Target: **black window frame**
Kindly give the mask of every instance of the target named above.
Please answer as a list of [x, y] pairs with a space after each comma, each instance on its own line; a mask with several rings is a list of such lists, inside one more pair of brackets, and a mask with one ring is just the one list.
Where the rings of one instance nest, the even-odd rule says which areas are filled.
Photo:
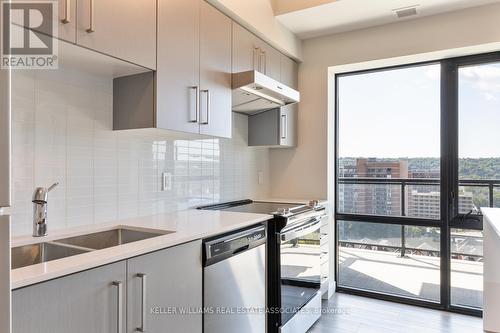
[[[416, 299], [341, 286], [337, 283], [337, 291], [402, 303], [420, 306], [481, 317], [483, 313], [481, 309], [455, 305], [451, 304], [451, 255], [450, 232], [452, 228], [476, 230], [483, 230], [482, 215], [459, 214], [459, 174], [458, 137], [459, 119], [458, 111], [459, 95], [458, 86], [459, 82], [458, 71], [460, 67], [500, 62], [500, 51], [483, 54], [435, 60], [349, 72], [336, 73], [334, 77], [335, 82], [334, 123], [334, 176], [335, 186], [334, 195], [335, 209], [334, 213], [335, 233], [335, 280], [339, 282], [339, 256], [338, 221], [368, 222], [386, 224], [395, 224], [408, 226], [436, 227], [441, 229], [440, 250], [441, 259], [440, 264], [441, 273], [440, 298], [440, 303], [420, 299]], [[338, 168], [339, 136], [339, 77], [350, 76], [413, 67], [441, 64], [440, 92], [440, 120], [441, 153], [440, 160], [440, 219], [432, 219], [403, 216], [379, 216], [338, 212], [339, 188]], [[405, 215], [404, 208], [404, 193], [402, 197], [402, 215]], [[494, 187], [488, 184], [490, 194]], [[490, 205], [493, 199], [490, 195]], [[406, 182], [412, 184], [411, 180]]]

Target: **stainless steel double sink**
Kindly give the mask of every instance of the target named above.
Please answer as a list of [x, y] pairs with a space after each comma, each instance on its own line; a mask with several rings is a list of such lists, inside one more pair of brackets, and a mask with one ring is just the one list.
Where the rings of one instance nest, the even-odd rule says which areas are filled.
[[123, 227], [119, 227], [114, 229], [51, 241], [11, 248], [11, 269], [15, 269], [41, 263], [64, 258], [97, 250], [134, 242], [173, 233], [172, 231], [143, 230], [145, 229], [137, 230]]

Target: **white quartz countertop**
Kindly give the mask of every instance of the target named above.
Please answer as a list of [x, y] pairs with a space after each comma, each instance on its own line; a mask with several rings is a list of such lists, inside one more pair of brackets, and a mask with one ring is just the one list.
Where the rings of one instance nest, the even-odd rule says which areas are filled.
[[491, 226], [496, 233], [500, 236], [500, 208], [481, 208], [481, 212], [482, 212], [485, 218], [484, 220], [491, 225]]
[[271, 219], [272, 215], [202, 210], [186, 210], [168, 214], [135, 218], [104, 224], [81, 227], [56, 231], [49, 231], [48, 237], [36, 238], [29, 236], [13, 238], [11, 242], [13, 247], [54, 240], [108, 230], [123, 226], [140, 229], [145, 228], [172, 233], [135, 242], [77, 255], [61, 259], [11, 270], [11, 288], [15, 289], [107, 264], [136, 256], [170, 247], [194, 240], [205, 238], [253, 225]]

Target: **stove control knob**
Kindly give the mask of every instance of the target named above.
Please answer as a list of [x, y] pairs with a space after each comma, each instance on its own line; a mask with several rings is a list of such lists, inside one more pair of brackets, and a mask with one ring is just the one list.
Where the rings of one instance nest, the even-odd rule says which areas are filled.
[[308, 206], [313, 208], [317, 208], [315, 207], [319, 206], [319, 201], [317, 200], [311, 200], [310, 202], [309, 200]]
[[279, 216], [280, 215], [286, 215], [290, 213], [290, 208], [286, 207], [288, 208], [279, 208], [277, 212]]

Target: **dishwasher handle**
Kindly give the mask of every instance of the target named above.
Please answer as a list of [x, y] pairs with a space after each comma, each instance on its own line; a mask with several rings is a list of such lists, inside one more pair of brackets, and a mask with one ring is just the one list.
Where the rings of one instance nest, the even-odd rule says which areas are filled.
[[267, 238], [265, 225], [258, 225], [260, 226], [240, 231], [234, 232], [221, 237], [204, 241], [204, 264], [205, 266], [213, 264], [220, 261], [240, 254], [251, 249], [266, 243]]
[[246, 245], [241, 247], [235, 250], [234, 250], [232, 254], [235, 255], [241, 252], [243, 252], [249, 249], [250, 245], [248, 244]]

